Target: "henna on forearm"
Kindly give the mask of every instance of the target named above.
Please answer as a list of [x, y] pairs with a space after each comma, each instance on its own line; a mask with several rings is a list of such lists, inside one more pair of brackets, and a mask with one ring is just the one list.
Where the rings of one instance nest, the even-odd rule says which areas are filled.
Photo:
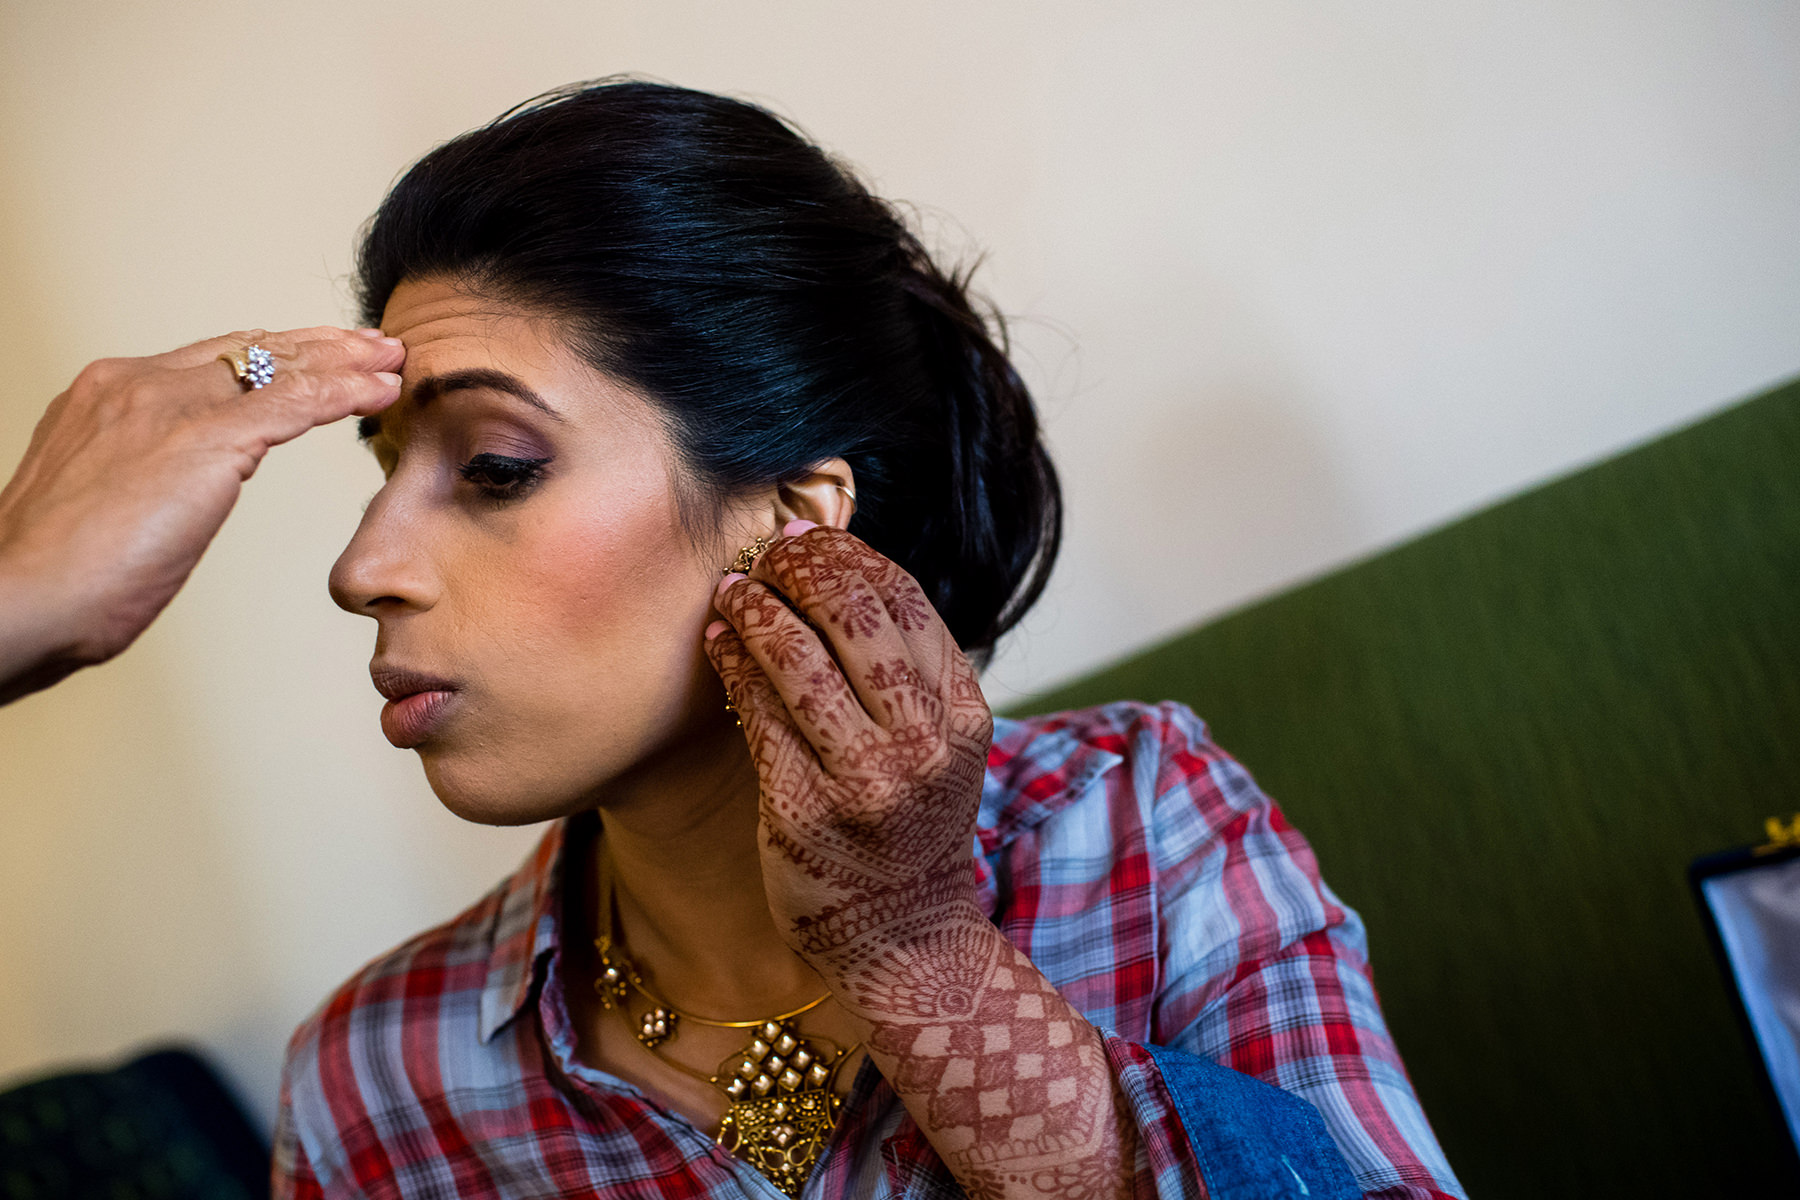
[[972, 1197], [1061, 1197], [1067, 1199], [1131, 1195], [1136, 1155], [1135, 1131], [1098, 1032], [964, 895], [930, 907], [908, 906], [905, 915], [884, 923], [824, 960], [839, 1001], [871, 1026], [868, 1051], [962, 1187]]

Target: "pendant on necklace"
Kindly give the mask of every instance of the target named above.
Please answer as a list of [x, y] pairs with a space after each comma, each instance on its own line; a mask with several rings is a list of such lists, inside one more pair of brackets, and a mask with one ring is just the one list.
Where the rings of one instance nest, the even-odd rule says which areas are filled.
[[758, 1028], [756, 1037], [737, 1055], [728, 1060], [713, 1081], [732, 1101], [717, 1132], [716, 1143], [752, 1166], [786, 1196], [797, 1199], [836, 1125], [842, 1100], [831, 1089], [833, 1062], [824, 1060], [795, 1029], [782, 1022], [768, 1021]]
[[627, 959], [621, 954], [616, 954], [610, 937], [604, 935], [595, 939], [595, 946], [598, 953], [600, 969], [594, 986], [603, 1010], [624, 1006], [630, 988], [637, 982], [635, 970]]
[[[798, 1032], [796, 1019], [822, 1002], [825, 996], [792, 1013], [756, 1024], [753, 1039], [710, 1077], [666, 1058], [659, 1047], [676, 1037], [682, 1013], [653, 996], [625, 951], [605, 935], [594, 940], [601, 968], [594, 984], [603, 1011], [617, 1008], [630, 1020], [629, 992], [636, 990], [653, 1005], [640, 1019], [634, 1036], [647, 1050], [687, 1073], [706, 1080], [731, 1100], [714, 1141], [750, 1165], [792, 1200], [797, 1200], [839, 1120], [842, 1101], [832, 1088], [836, 1071], [847, 1053], [835, 1047], [829, 1052], [816, 1047]], [[744, 1028], [745, 1024], [690, 1017], [700, 1024]]]
[[646, 1012], [640, 1020], [639, 1029], [636, 1035], [638, 1041], [647, 1049], [654, 1051], [658, 1046], [674, 1037], [679, 1017], [678, 1013], [666, 1007], [657, 1006]]

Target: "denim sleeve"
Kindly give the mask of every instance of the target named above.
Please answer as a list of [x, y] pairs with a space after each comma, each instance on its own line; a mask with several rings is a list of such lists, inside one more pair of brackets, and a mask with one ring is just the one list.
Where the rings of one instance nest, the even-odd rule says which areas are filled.
[[1362, 1194], [1317, 1109], [1305, 1100], [1250, 1077], [1177, 1050], [1155, 1046], [1145, 1048], [1155, 1062], [1172, 1105], [1178, 1115], [1211, 1200], [1286, 1200], [1291, 1197], [1313, 1200], [1360, 1200]]
[[1242, 1074], [1178, 1050], [1135, 1043], [1102, 1030], [1106, 1049], [1138, 1139], [1138, 1155], [1133, 1176], [1134, 1196], [1159, 1200], [1286, 1200], [1289, 1196], [1313, 1200], [1356, 1200], [1363, 1195], [1317, 1110], [1307, 1101]]

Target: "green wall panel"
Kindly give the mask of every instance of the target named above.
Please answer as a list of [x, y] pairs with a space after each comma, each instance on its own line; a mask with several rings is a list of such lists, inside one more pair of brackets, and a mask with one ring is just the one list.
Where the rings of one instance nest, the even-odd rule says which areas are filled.
[[1035, 713], [1125, 698], [1182, 700], [1197, 710], [1315, 843], [1328, 879], [1367, 919], [1377, 983], [1397, 1039], [1445, 1149], [1475, 1197], [1798, 1195], [1782, 1132], [1765, 1108], [1684, 880], [1692, 857], [1755, 839], [1765, 816], [1800, 810], [1800, 385], [1791, 385], [1320, 580], [1222, 619], [1015, 709]]

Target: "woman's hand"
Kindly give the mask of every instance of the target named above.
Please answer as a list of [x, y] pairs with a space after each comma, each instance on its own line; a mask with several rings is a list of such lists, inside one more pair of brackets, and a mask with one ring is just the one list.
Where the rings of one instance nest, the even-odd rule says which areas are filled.
[[764, 878], [772, 913], [792, 948], [829, 978], [843, 957], [866, 956], [865, 934], [888, 915], [936, 911], [948, 905], [974, 910], [971, 848], [993, 722], [973, 669], [917, 584], [898, 566], [843, 530], [797, 522], [758, 560], [749, 577], [728, 576], [716, 604], [729, 623], [709, 629], [708, 650], [744, 723], [761, 781]]
[[819, 972], [844, 1008], [868, 1024], [867, 1050], [968, 1195], [1081, 1198], [1130, 1195], [1136, 1184], [1136, 1135], [1099, 1034], [986, 918], [974, 894], [972, 860], [975, 823], [993, 723], [974, 671], [913, 579], [847, 532], [796, 521], [745, 577], [725, 579], [715, 605], [726, 619], [708, 628], [707, 650], [742, 718], [761, 784], [761, 858], [770, 909], [789, 944]]
[[[0, 703], [52, 684], [78, 668], [114, 657], [141, 633], [181, 587], [268, 450], [317, 425], [382, 410], [398, 396], [403, 346], [377, 332], [320, 327], [273, 334], [251, 331], [216, 338], [153, 357], [102, 360], [87, 366], [42, 417], [16, 474], [0, 493]], [[275, 379], [261, 390], [245, 390], [219, 355], [258, 343], [274, 355]]]

